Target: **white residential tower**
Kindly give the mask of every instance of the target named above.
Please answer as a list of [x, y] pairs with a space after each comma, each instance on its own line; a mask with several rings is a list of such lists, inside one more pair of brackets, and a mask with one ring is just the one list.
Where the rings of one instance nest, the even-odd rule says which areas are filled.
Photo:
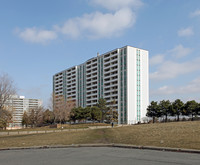
[[111, 51], [90, 59], [84, 63], [77, 66], [74, 66], [58, 73], [53, 76], [53, 92], [55, 97], [54, 104], [62, 96], [66, 101], [71, 100], [76, 101], [76, 106], [80, 106], [84, 107], [89, 106], [93, 106], [97, 103], [100, 98], [104, 98], [107, 101], [108, 105], [114, 107], [118, 112], [118, 124], [134, 124], [140, 122], [142, 118], [146, 116], [146, 110], [149, 103], [149, 72], [148, 55], [148, 51], [141, 49], [129, 46], [125, 46]]

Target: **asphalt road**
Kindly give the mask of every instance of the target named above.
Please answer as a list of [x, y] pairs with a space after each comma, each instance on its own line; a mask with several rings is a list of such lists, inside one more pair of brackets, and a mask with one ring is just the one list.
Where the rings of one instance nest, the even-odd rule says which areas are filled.
[[122, 165], [179, 165], [200, 165], [200, 154], [182, 153], [175, 152], [155, 151], [151, 150], [129, 149], [121, 148], [99, 147], [82, 147], [80, 148], [71, 148], [37, 149], [15, 150], [10, 150], [0, 151], [0, 165], [63, 165]]

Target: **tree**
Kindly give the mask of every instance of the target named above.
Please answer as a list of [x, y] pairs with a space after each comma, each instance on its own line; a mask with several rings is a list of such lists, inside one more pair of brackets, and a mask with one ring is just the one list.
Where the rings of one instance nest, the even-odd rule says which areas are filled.
[[67, 121], [68, 120], [70, 120], [70, 118], [69, 118], [71, 110], [76, 106], [76, 101], [71, 99], [72, 98], [68, 98], [67, 101], [65, 100], [64, 96], [59, 96], [61, 97], [57, 98], [57, 100], [55, 104], [54, 105], [54, 111], [53, 111], [55, 116], [55, 120], [60, 123], [63, 123]]
[[33, 114], [35, 115], [34, 118], [35, 122], [34, 120], [34, 125], [38, 127], [38, 126], [42, 126], [43, 124], [43, 114], [44, 110], [43, 107], [36, 107], [34, 110], [35, 113]]
[[76, 122], [74, 121], [79, 120], [82, 118], [81, 113], [82, 107], [76, 107], [72, 109], [70, 113], [70, 121]]
[[43, 113], [43, 123], [46, 124], [53, 124], [54, 123], [54, 119], [55, 117], [53, 112], [48, 109]]
[[91, 106], [91, 120], [93, 120], [93, 122], [96, 121], [100, 121], [101, 120], [102, 112], [97, 106], [93, 106], [92, 108]]
[[191, 115], [192, 117], [192, 122], [193, 120], [194, 115], [198, 115], [199, 105], [195, 100], [191, 100], [193, 101], [187, 101], [184, 107], [184, 111], [185, 115]]
[[197, 116], [200, 115], [200, 102], [198, 105], [197, 114], [196, 113]]
[[106, 118], [107, 122], [112, 123], [113, 122], [117, 122], [118, 120], [118, 112], [116, 110], [112, 110], [112, 109], [113, 108], [109, 107], [109, 111], [107, 111], [106, 116]]
[[4, 109], [3, 108], [5, 109], [6, 104], [16, 92], [16, 88], [15, 88], [13, 80], [6, 74], [2, 74], [4, 75], [0, 75], [0, 110]]
[[26, 126], [31, 125], [31, 127], [35, 127], [42, 126], [43, 124], [43, 112], [44, 114], [43, 109], [43, 107], [36, 107], [31, 109], [27, 112], [25, 111], [22, 118], [22, 125], [26, 125], [24, 126], [28, 127]]
[[167, 119], [170, 114], [171, 114], [172, 110], [171, 102], [168, 100], [162, 100], [161, 102], [160, 100], [159, 107], [161, 111], [162, 116], [165, 116], [165, 122], [167, 122]]
[[113, 114], [112, 118], [113, 116], [112, 121], [117, 122], [118, 120], [118, 113], [115, 109], [113, 112]]
[[0, 128], [2, 129], [6, 129], [7, 125], [8, 122], [9, 124], [12, 120], [12, 113], [11, 115], [10, 111], [3, 109], [2, 109], [0, 113], [1, 113], [0, 117], [1, 115], [0, 120]]
[[65, 115], [65, 121], [69, 120], [70, 113], [73, 108], [76, 107], [76, 100], [72, 100], [72, 98], [68, 98], [68, 100], [66, 101], [65, 108], [64, 112], [65, 111], [64, 113]]
[[1, 125], [0, 127], [6, 128], [7, 124], [7, 123], [11, 122], [12, 116], [11, 111], [10, 113], [8, 109], [9, 107], [9, 100], [11, 99], [12, 95], [14, 95], [16, 92], [16, 88], [15, 88], [13, 80], [6, 74], [2, 74], [4, 75], [0, 75], [0, 125]]
[[29, 125], [31, 125], [31, 127], [34, 127], [35, 123], [35, 113], [34, 109], [31, 109], [29, 113]]
[[22, 125], [25, 125], [26, 128], [29, 124], [31, 122], [29, 121], [29, 117], [26, 111], [25, 111], [22, 118]]
[[102, 113], [98, 107], [94, 106], [93, 107], [89, 107], [83, 108], [81, 107], [73, 108], [70, 113], [70, 121], [74, 121], [75, 122], [76, 120], [80, 121], [82, 120], [87, 121], [85, 120], [91, 119], [93, 122], [97, 120], [100, 121], [101, 119], [101, 113]]
[[101, 110], [102, 114], [101, 119], [102, 123], [105, 119], [106, 115], [109, 110], [109, 109], [106, 105], [106, 100], [102, 98], [100, 98], [97, 104], [97, 107]]
[[179, 117], [181, 114], [182, 110], [184, 106], [184, 104], [180, 99], [176, 99], [172, 104], [172, 113], [176, 115], [177, 117], [177, 121], [179, 121]]
[[59, 98], [54, 106], [54, 112], [53, 110], [54, 113], [56, 122], [59, 122], [60, 124], [64, 122], [65, 120], [66, 113], [65, 115], [66, 104], [65, 100], [63, 96], [59, 96], [61, 97]]
[[80, 120], [85, 120], [86, 122], [86, 120], [91, 118], [91, 108], [90, 107], [82, 108], [81, 106], [80, 111], [81, 114], [80, 117], [81, 115]]
[[158, 103], [154, 101], [152, 101], [148, 107], [147, 109], [147, 113], [146, 116], [154, 118], [153, 119], [153, 123], [155, 123], [155, 119], [156, 117], [160, 117], [161, 115]]
[[107, 120], [111, 123], [112, 122], [117, 122], [118, 120], [118, 113], [115, 106], [116, 106], [116, 101], [114, 100], [113, 99], [110, 103], [109, 111], [107, 111], [107, 117], [106, 115]]

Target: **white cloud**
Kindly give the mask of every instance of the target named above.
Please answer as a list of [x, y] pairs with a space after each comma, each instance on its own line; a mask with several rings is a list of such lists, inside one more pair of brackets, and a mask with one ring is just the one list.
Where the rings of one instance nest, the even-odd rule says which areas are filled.
[[200, 10], [197, 10], [193, 12], [190, 14], [191, 17], [200, 16]]
[[150, 65], [154, 65], [161, 64], [164, 60], [164, 55], [156, 55], [151, 58], [150, 59]]
[[180, 87], [180, 93], [187, 93], [185, 94], [190, 93], [200, 93], [200, 78], [196, 78], [198, 79], [195, 79], [192, 81], [186, 86]]
[[200, 70], [200, 64], [199, 66], [200, 60], [200, 58], [187, 62], [180, 63], [172, 61], [167, 61], [161, 64], [157, 71], [152, 73], [150, 73], [150, 79], [155, 80], [162, 80], [171, 79], [177, 77], [177, 76], [187, 74], [195, 71]]
[[21, 30], [17, 30], [17, 35], [18, 33], [19, 37], [26, 41], [34, 43], [40, 43], [44, 44], [51, 40], [53, 40], [57, 38], [57, 34], [53, 31], [47, 30], [41, 30], [34, 27], [32, 28], [25, 28], [27, 29], [20, 31]]
[[193, 80], [184, 86], [180, 86], [176, 87], [172, 86], [163, 86], [155, 90], [153, 90], [151, 91], [151, 95], [167, 95], [182, 94], [180, 95], [185, 94], [189, 95], [192, 94], [196, 94], [200, 93], [200, 78], [197, 78]]
[[186, 28], [183, 28], [179, 30], [178, 31], [178, 36], [183, 37], [188, 37], [193, 35], [194, 33], [192, 28], [190, 27]]
[[167, 56], [172, 58], [176, 57], [174, 58], [180, 58], [184, 57], [188, 55], [192, 52], [192, 49], [191, 48], [187, 48], [180, 44], [176, 46], [172, 49], [165, 52], [167, 53], [161, 54], [159, 54], [154, 56], [150, 58], [150, 65], [157, 65], [163, 63], [165, 61], [165, 57]]
[[131, 27], [135, 24], [136, 20], [136, 9], [139, 9], [144, 3], [140, 0], [89, 0], [90, 3], [97, 5], [109, 10], [108, 12], [104, 13], [97, 11], [89, 14], [85, 14], [81, 16], [69, 19], [62, 25], [54, 25], [52, 30], [42, 30], [35, 28], [28, 28], [23, 31], [18, 32], [19, 37], [27, 41], [35, 43], [45, 43], [48, 41], [56, 39], [58, 34], [64, 35], [70, 38], [88, 38], [92, 39], [109, 38], [119, 36], [123, 34], [125, 30]]
[[174, 92], [174, 88], [166, 85], [164, 86], [163, 86], [157, 89], [153, 90], [150, 91], [151, 95], [169, 95], [174, 94], [175, 90]]
[[113, 11], [119, 10], [123, 8], [128, 8], [137, 9], [143, 5], [143, 2], [140, 0], [91, 0], [91, 3], [96, 5], [101, 6], [104, 8], [108, 9], [109, 10], [115, 10]]
[[81, 36], [95, 39], [98, 38], [107, 38], [120, 35], [123, 31], [131, 26], [135, 23], [136, 19], [135, 15], [131, 10], [127, 8], [124, 8], [117, 11], [113, 14], [112, 13], [108, 13], [104, 14], [100, 12], [90, 13], [92, 14], [86, 14], [81, 17], [74, 18], [67, 21], [63, 26], [59, 27], [60, 26], [55, 26], [57, 31], [62, 33], [70, 37], [74, 38], [81, 37]]
[[174, 48], [168, 51], [168, 54], [170, 54], [170, 56], [178, 58], [184, 57], [188, 55], [192, 52], [192, 49], [183, 47], [181, 44], [179, 45], [178, 45]]
[[143, 5], [142, 1], [140, 0], [91, 0], [90, 2], [95, 5], [97, 5], [109, 10], [113, 11], [111, 12], [104, 13], [100, 12], [96, 12], [88, 14], [84, 14], [83, 16], [72, 18], [66, 21], [63, 26], [61, 26], [55, 25], [55, 27], [56, 31], [66, 35], [68, 37], [75, 38], [84, 37], [92, 39], [107, 38], [119, 36], [128, 28], [129, 28], [135, 24], [136, 20], [136, 15], [133, 9], [137, 9]]
[[[166, 51], [167, 52], [162, 55], [158, 55], [154, 56], [150, 59], [150, 65], [157, 65], [157, 71], [150, 73], [150, 79], [155, 80], [163, 80], [175, 78], [180, 75], [182, 75], [187, 74], [200, 69], [200, 64], [199, 66], [200, 58], [195, 59], [191, 61], [183, 62], [177, 62], [175, 59], [181, 58], [186, 56], [190, 54], [192, 51], [192, 49], [190, 48], [186, 48], [181, 45], [181, 44], [176, 46], [173, 49]], [[170, 58], [174, 60], [168, 60], [164, 59], [167, 57], [168, 59]]]

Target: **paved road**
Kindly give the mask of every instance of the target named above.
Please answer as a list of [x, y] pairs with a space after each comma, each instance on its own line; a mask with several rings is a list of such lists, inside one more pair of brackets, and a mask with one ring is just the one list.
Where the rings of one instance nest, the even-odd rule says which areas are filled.
[[195, 165], [200, 164], [200, 154], [193, 154], [172, 152], [156, 151], [149, 150], [127, 149], [122, 148], [90, 147], [82, 147], [78, 148], [42, 149], [15, 150], [0, 151], [0, 164], [3, 165], [63, 165], [122, 165], [169, 165], [167, 164], [174, 165]]

